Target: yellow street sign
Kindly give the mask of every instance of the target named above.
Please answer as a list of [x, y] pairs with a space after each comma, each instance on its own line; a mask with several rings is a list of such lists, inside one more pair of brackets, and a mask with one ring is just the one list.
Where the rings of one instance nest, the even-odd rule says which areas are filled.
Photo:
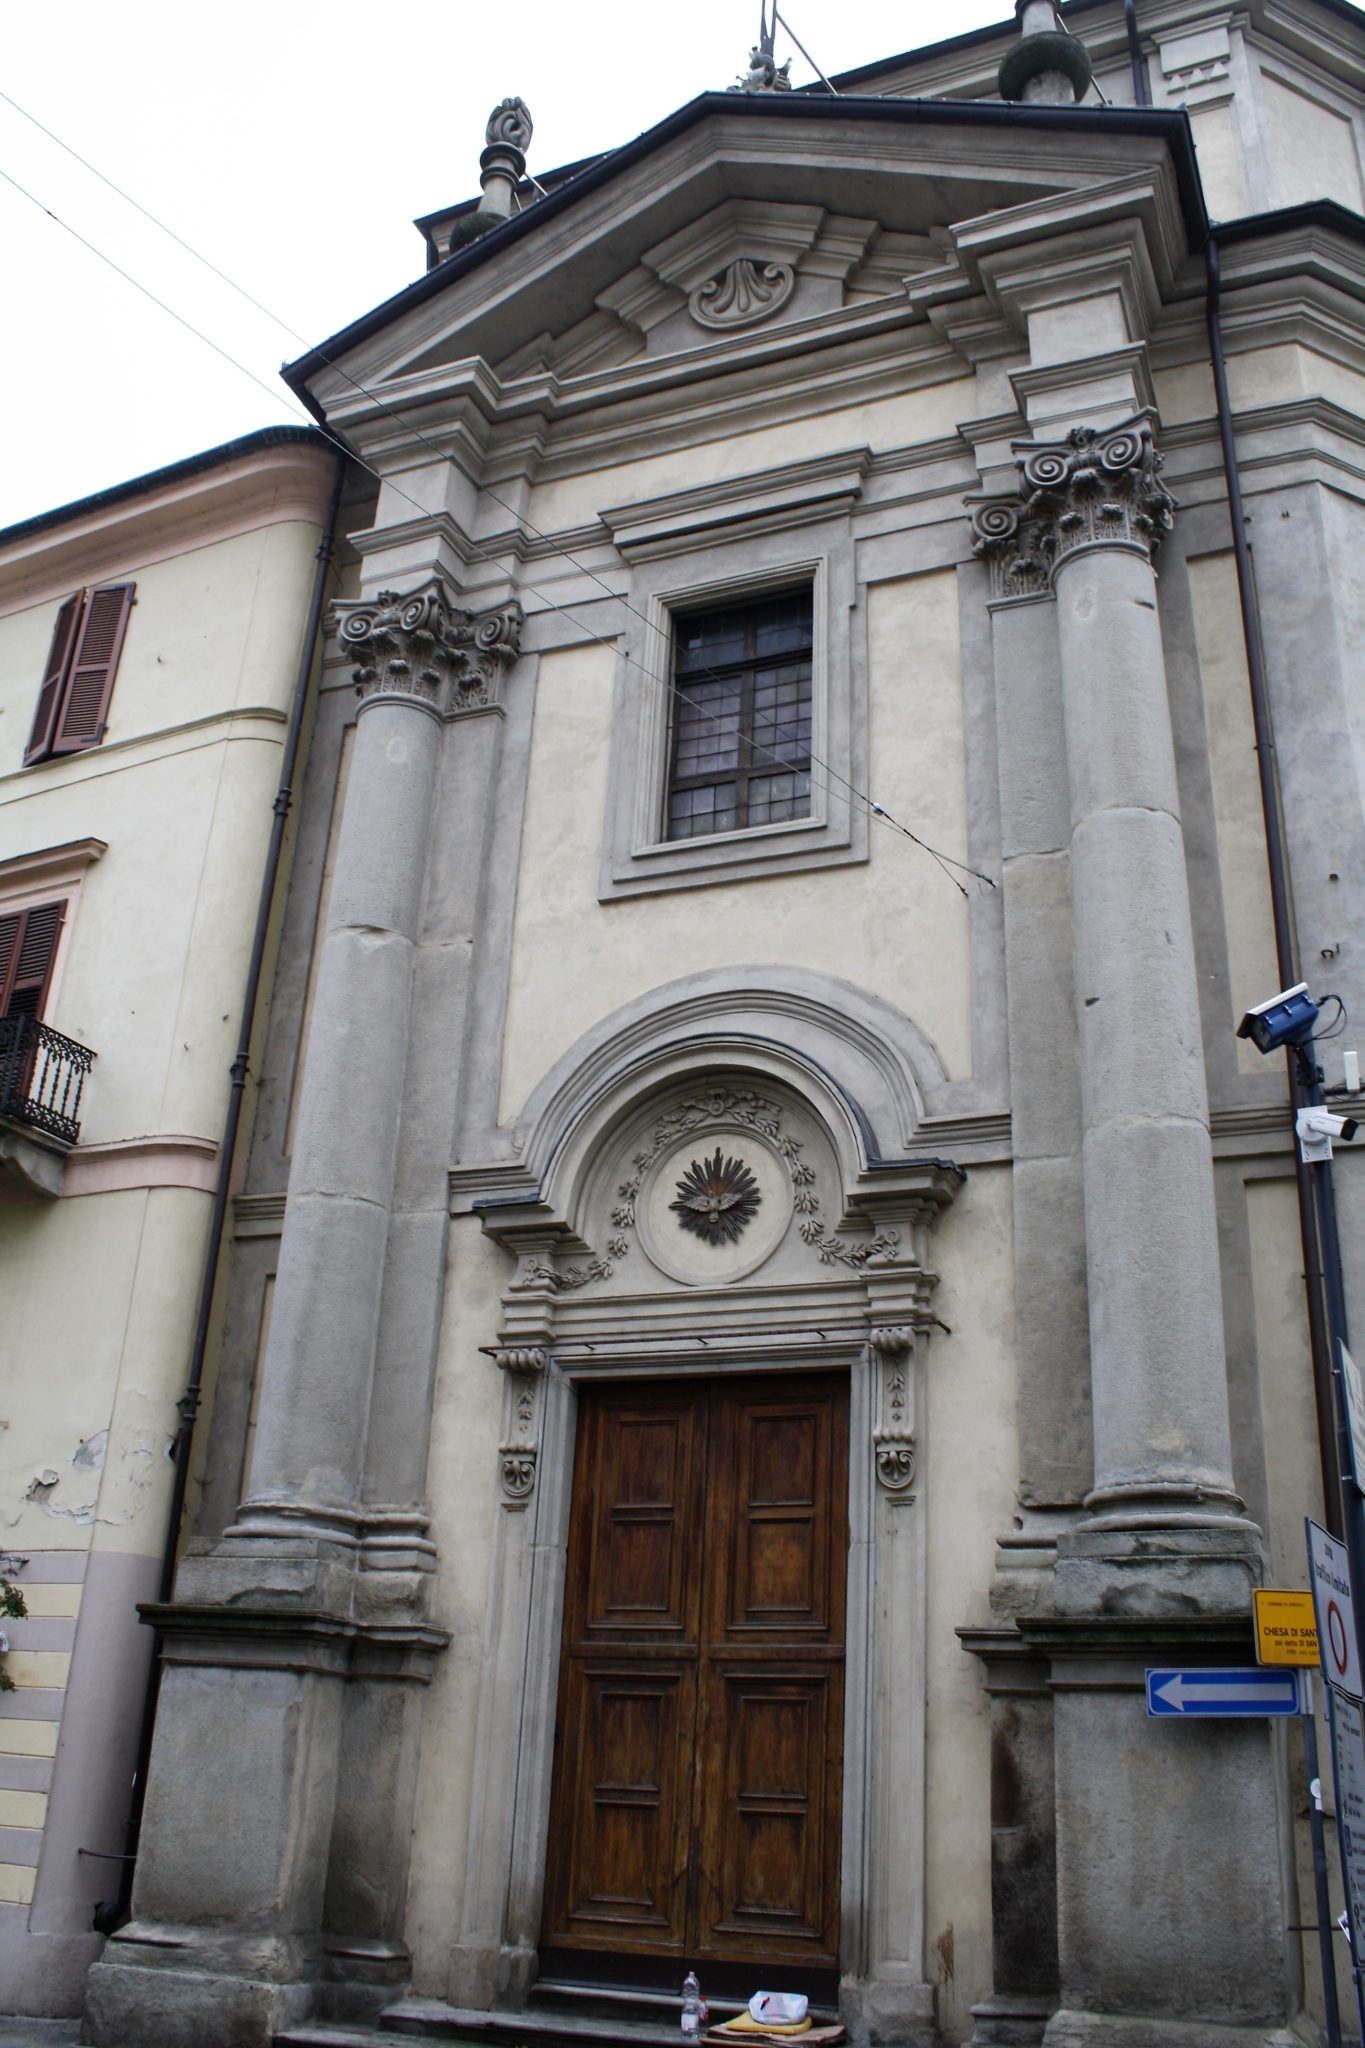
[[1263, 1589], [1253, 1592], [1257, 1641], [1257, 1662], [1266, 1666], [1315, 1666], [1320, 1661], [1312, 1594], [1308, 1591]]

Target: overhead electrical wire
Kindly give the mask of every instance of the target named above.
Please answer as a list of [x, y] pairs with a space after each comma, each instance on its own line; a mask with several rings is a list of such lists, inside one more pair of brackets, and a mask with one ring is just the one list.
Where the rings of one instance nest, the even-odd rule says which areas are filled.
[[[170, 317], [351, 460], [427, 518], [430, 510], [297, 406], [278, 388], [250, 369], [77, 230], [2, 167], [0, 177]], [[0, 98], [267, 319], [308, 350], [305, 337], [0, 88]], [[828, 763], [811, 752], [809, 761], [842, 787], [866, 812], [928, 854], [965, 898], [968, 893], [952, 868], [995, 889], [993, 877], [936, 849]], [[529, 535], [543, 543], [672, 648], [668, 634], [589, 566], [540, 529], [485, 483], [478, 487]], [[669, 677], [646, 667], [627, 650], [600, 635], [523, 577], [519, 586], [592, 640], [696, 712], [720, 724], [720, 716], [684, 694]], [[433, 453], [442, 464], [454, 467], [453, 459], [399, 411], [315, 346], [309, 351], [370, 403]], [[780, 753], [751, 738], [749, 746], [781, 769], [798, 773]], [[468, 536], [463, 537], [469, 550], [486, 565], [497, 566], [497, 557]], [[816, 786], [834, 794], [832, 782], [813, 777]]]

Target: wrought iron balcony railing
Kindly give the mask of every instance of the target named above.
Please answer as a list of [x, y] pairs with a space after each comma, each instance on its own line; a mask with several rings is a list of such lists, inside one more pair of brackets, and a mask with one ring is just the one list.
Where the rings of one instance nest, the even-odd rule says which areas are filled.
[[0, 1117], [29, 1126], [73, 1146], [78, 1140], [81, 1091], [97, 1054], [30, 1016], [23, 1014], [0, 1019]]

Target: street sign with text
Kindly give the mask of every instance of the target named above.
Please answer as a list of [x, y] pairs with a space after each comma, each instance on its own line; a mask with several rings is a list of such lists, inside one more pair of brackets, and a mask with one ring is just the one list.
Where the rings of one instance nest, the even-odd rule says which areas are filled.
[[1294, 1715], [1300, 1711], [1298, 1681], [1293, 1671], [1280, 1672], [1256, 1668], [1197, 1668], [1180, 1670], [1146, 1670], [1147, 1713], [1151, 1717], [1242, 1717]]
[[1351, 1577], [1346, 1547], [1316, 1524], [1309, 1522], [1310, 1571], [1324, 1676], [1333, 1687], [1359, 1700], [1362, 1696], [1361, 1672], [1352, 1602]]
[[1256, 1589], [1253, 1593], [1258, 1663], [1264, 1666], [1316, 1666], [1320, 1660], [1312, 1594], [1308, 1591], [1281, 1589]]

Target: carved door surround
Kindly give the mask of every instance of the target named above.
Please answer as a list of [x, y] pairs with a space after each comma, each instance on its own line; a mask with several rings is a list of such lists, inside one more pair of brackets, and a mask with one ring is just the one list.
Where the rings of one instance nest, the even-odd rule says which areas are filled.
[[[491, 1355], [505, 1382], [499, 1494], [477, 1731], [463, 1924], [453, 1949], [449, 1994], [455, 2004], [519, 2005], [539, 1970], [567, 1546], [580, 1391], [586, 1385], [832, 1371], [848, 1376], [849, 1402], [847, 1630], [839, 1944], [842, 2008], [876, 2038], [931, 2039], [933, 1999], [923, 1971], [924, 1538], [915, 1458], [936, 1276], [926, 1260], [928, 1233], [962, 1176], [940, 1160], [861, 1161], [826, 1103], [767, 1072], [716, 1069], [651, 1092], [638, 1076], [627, 1105], [600, 1106], [596, 1132], [582, 1137], [574, 1186], [551, 1199], [489, 1204], [483, 1228], [517, 1258]], [[685, 1191], [747, 1212], [735, 1230], [697, 1228], [672, 1210]], [[722, 1264], [709, 1283], [695, 1261], [713, 1251]]]

